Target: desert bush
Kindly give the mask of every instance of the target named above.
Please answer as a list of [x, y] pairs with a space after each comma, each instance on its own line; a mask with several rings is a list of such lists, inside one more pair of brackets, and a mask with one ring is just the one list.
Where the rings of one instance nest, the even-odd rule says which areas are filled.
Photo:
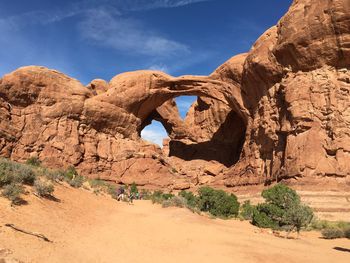
[[300, 204], [295, 204], [285, 211], [283, 219], [283, 224], [289, 227], [291, 232], [294, 228], [297, 230], [298, 234], [299, 233], [302, 227], [307, 227], [310, 223], [313, 217], [313, 213], [312, 209], [308, 206]]
[[54, 191], [54, 185], [51, 183], [47, 181], [45, 181], [41, 179], [37, 178], [34, 183], [34, 187], [35, 193], [41, 197], [46, 197], [51, 196]]
[[172, 198], [165, 200], [162, 202], [162, 206], [163, 208], [170, 207], [178, 207], [182, 208], [187, 206], [187, 202], [186, 199], [180, 196], [173, 196]]
[[163, 193], [162, 191], [158, 190], [156, 191], [154, 191], [151, 196], [150, 199], [152, 202], [153, 203], [157, 203], [161, 204], [164, 202], [162, 201], [168, 200], [173, 197], [174, 197], [174, 195], [169, 193]]
[[256, 209], [254, 205], [251, 205], [250, 200], [246, 200], [241, 206], [240, 213], [240, 217], [244, 219], [245, 220], [252, 220], [254, 211]]
[[270, 228], [274, 229], [278, 228], [278, 226], [277, 222], [272, 219], [264, 210], [260, 208], [261, 206], [261, 204], [259, 204], [255, 210], [253, 212], [252, 220], [252, 224], [261, 228]]
[[1, 159], [0, 162], [0, 187], [8, 184], [15, 183], [22, 183], [30, 185], [32, 185], [34, 182], [36, 175], [32, 168], [28, 166], [14, 162], [5, 159]]
[[269, 228], [282, 228], [291, 231], [295, 228], [299, 234], [300, 229], [309, 225], [313, 217], [313, 212], [311, 208], [305, 205], [301, 204], [299, 195], [292, 189], [282, 184], [277, 184], [275, 186], [263, 191], [261, 195], [265, 198], [265, 203], [257, 205], [256, 210], [253, 214], [252, 223], [258, 227]]
[[133, 182], [130, 186], [130, 191], [133, 195], [134, 193], [134, 196], [139, 192], [137, 186], [135, 182]]
[[337, 228], [325, 228], [327, 229], [323, 229], [321, 233], [322, 233], [323, 238], [328, 239], [333, 239], [340, 238], [344, 237], [344, 233], [341, 229]]
[[331, 228], [330, 226], [330, 222], [325, 220], [320, 220], [314, 219], [310, 224], [310, 230], [322, 230], [327, 228]]
[[215, 216], [227, 218], [228, 217], [237, 216], [239, 209], [239, 203], [236, 196], [232, 194], [230, 195], [222, 190], [216, 190], [212, 188], [208, 187], [203, 187], [199, 189], [198, 206], [201, 211], [209, 212], [211, 214]]
[[75, 176], [68, 182], [70, 186], [74, 187], [75, 188], [80, 188], [83, 184], [85, 180], [83, 176], [77, 175]]
[[162, 194], [162, 199], [164, 200], [168, 200], [174, 197], [174, 194], [169, 193], [166, 193]]
[[65, 177], [66, 179], [65, 172], [66, 171], [60, 170], [51, 170], [53, 171], [48, 171], [45, 176], [50, 180], [57, 182], [64, 181]]
[[14, 168], [13, 163], [5, 159], [0, 159], [0, 187], [9, 184], [14, 181], [14, 174], [13, 172]]
[[287, 209], [293, 205], [297, 203], [300, 203], [300, 198], [296, 192], [296, 191], [283, 184], [278, 184], [262, 192], [262, 196], [265, 200], [266, 203], [273, 204], [277, 206], [282, 209]]
[[342, 229], [344, 230], [349, 228], [350, 230], [350, 222], [340, 221], [333, 221], [321, 220], [313, 219], [310, 225], [310, 229], [317, 230], [321, 230], [329, 228], [335, 228]]
[[2, 191], [2, 195], [10, 200], [12, 204], [16, 205], [20, 204], [23, 200], [22, 201], [21, 195], [24, 191], [23, 186], [17, 183], [11, 183], [4, 186]]
[[161, 203], [165, 200], [162, 197], [164, 193], [162, 191], [158, 190], [156, 191], [155, 191], [151, 194], [150, 199], [152, 202], [153, 203]]
[[179, 192], [179, 196], [185, 198], [187, 203], [187, 206], [193, 208], [197, 206], [198, 201], [198, 197], [196, 197], [193, 193], [188, 191], [182, 190], [183, 191]]
[[28, 165], [35, 166], [39, 166], [41, 165], [41, 161], [37, 158], [39, 157], [32, 157], [28, 159], [27, 158], [26, 164]]
[[88, 180], [88, 181], [91, 188], [104, 188], [108, 185], [107, 184], [104, 180], [96, 179], [92, 179]]
[[107, 192], [113, 199], [117, 199], [118, 198], [117, 193], [117, 187], [113, 185], [109, 184], [107, 188]]
[[33, 185], [35, 180], [36, 176], [35, 172], [29, 167], [25, 165], [18, 164], [14, 167], [16, 167], [14, 171], [14, 179], [16, 182], [25, 184], [29, 185]]
[[151, 200], [152, 193], [148, 190], [144, 189], [142, 189], [141, 192], [141, 196], [143, 200]]
[[74, 166], [69, 166], [65, 172], [65, 176], [68, 181], [71, 180], [73, 180], [77, 175], [78, 177], [78, 172], [76, 170]]
[[350, 228], [348, 228], [344, 230], [344, 237], [350, 239]]

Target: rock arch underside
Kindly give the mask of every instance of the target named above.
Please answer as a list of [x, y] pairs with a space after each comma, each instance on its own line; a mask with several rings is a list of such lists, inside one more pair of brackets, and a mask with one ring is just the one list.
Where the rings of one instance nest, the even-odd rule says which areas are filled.
[[[345, 188], [350, 186], [350, 2], [346, 0], [295, 0], [288, 11], [277, 24], [266, 31], [256, 42], [248, 53], [234, 56], [208, 76], [189, 76], [173, 77], [159, 71], [139, 71], [120, 74], [108, 82], [97, 78], [85, 87], [78, 81], [54, 70], [36, 66], [23, 67], [2, 77], [0, 81], [0, 155], [18, 161], [23, 161], [36, 155], [47, 167], [58, 168], [74, 165], [82, 175], [125, 184], [135, 183], [149, 188], [180, 189], [195, 188], [203, 184], [221, 187], [237, 187], [268, 184], [282, 180], [306, 188]], [[168, 132], [169, 140], [165, 140], [163, 149], [140, 138], [140, 131], [153, 120], [160, 121]], [[183, 95], [198, 96], [184, 120], [180, 118], [174, 98]]]

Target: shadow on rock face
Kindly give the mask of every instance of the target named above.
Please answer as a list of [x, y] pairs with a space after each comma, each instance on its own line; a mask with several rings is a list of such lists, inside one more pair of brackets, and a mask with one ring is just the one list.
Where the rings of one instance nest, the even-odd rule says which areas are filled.
[[209, 161], [214, 160], [219, 162], [228, 167], [236, 163], [239, 159], [244, 142], [246, 129], [244, 122], [233, 110], [227, 117], [225, 121], [214, 135], [210, 141], [201, 142], [188, 144], [182, 141], [176, 140], [171, 140], [169, 144], [169, 156], [175, 156], [187, 161], [198, 159]]

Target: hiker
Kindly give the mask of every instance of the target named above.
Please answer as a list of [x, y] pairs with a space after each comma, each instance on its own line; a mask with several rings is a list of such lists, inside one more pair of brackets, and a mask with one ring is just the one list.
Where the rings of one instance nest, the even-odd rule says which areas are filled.
[[123, 187], [122, 186], [118, 188], [117, 191], [117, 199], [118, 201], [122, 201], [124, 198], [124, 191], [125, 191]]

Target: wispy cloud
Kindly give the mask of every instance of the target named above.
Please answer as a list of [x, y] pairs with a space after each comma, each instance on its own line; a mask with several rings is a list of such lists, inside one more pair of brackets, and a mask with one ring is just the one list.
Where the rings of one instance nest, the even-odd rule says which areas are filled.
[[[36, 40], [24, 32], [28, 29], [32, 29], [38, 26], [43, 27], [61, 22], [69, 18], [73, 18], [71, 26], [77, 30], [77, 39], [85, 45], [104, 47], [111, 50], [115, 50], [130, 55], [138, 56], [145, 61], [143, 67], [167, 72], [173, 74], [184, 68], [197, 64], [206, 59], [202, 57], [211, 52], [194, 50], [186, 43], [178, 41], [171, 37], [146, 24], [138, 18], [133, 18], [132, 12], [162, 8], [174, 8], [212, 0], [85, 0], [61, 5], [57, 8], [46, 10], [37, 10], [10, 16], [0, 16], [0, 43], [4, 48], [0, 52], [0, 58], [6, 65], [2, 71], [6, 72], [9, 65], [13, 65], [10, 69], [14, 68], [18, 65], [22, 65], [30, 63], [49, 65], [56, 68], [57, 60], [51, 49], [39, 50]], [[61, 54], [60, 58], [66, 61], [70, 60]], [[60, 51], [66, 47], [59, 47]], [[53, 60], [47, 63], [52, 57]]]
[[165, 72], [165, 73], [170, 74], [169, 71], [169, 69], [167, 65], [163, 64], [154, 64], [152, 65], [147, 69], [152, 70], [153, 70]]
[[162, 8], [172, 8], [189, 5], [201, 2], [206, 2], [212, 0], [132, 0], [128, 1], [122, 0], [116, 0], [115, 4], [127, 10], [134, 11], [146, 10]]
[[136, 54], [140, 54], [152, 56], [170, 56], [176, 54], [179, 52], [185, 53], [189, 52], [189, 48], [184, 44], [172, 40], [162, 36], [151, 29], [145, 27], [140, 21], [123, 17], [114, 12], [111, 12], [104, 9], [95, 10], [87, 12], [83, 19], [78, 26], [80, 33], [84, 39], [89, 40], [94, 44], [112, 48], [121, 51], [132, 52]]
[[145, 1], [141, 0], [125, 1], [108, 1], [100, 1], [98, 6], [92, 1], [72, 5], [69, 9], [42, 11], [35, 11], [0, 19], [0, 30], [4, 28], [10, 28], [14, 31], [19, 30], [31, 24], [35, 24], [45, 25], [55, 23], [71, 17], [80, 15], [77, 27], [80, 35], [84, 40], [96, 45], [102, 46], [125, 52], [129, 52], [136, 55], [143, 54], [141, 55], [168, 57], [177, 54], [185, 54], [190, 52], [189, 47], [185, 44], [166, 37], [153, 29], [146, 26], [139, 20], [127, 18], [123, 15], [123, 10], [140, 10], [160, 8], [168, 8], [186, 5], [207, 0], [161, 0]]
[[214, 1], [212, 0], [85, 0], [74, 5], [80, 8], [86, 8], [100, 6], [110, 6], [122, 11], [142, 11], [163, 8], [174, 8], [203, 2]]

